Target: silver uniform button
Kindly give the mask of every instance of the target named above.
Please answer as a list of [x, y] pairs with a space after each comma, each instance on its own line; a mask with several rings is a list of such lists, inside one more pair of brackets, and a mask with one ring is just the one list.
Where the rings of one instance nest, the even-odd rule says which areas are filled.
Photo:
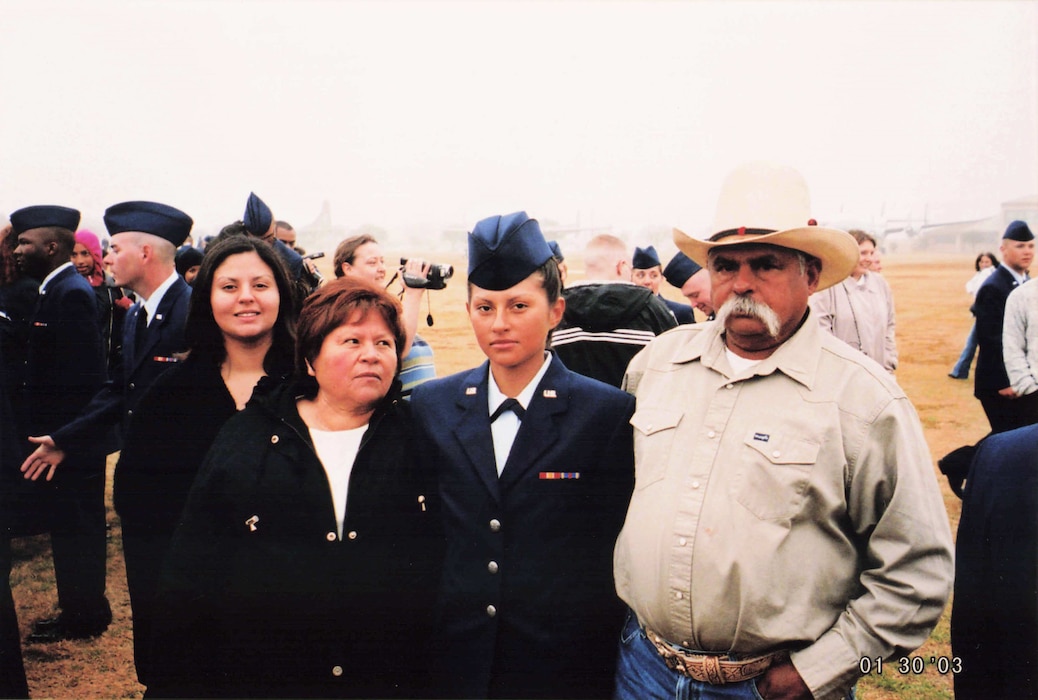
[[134, 390], [136, 388], [134, 382], [130, 382], [128, 386], [130, 390]]
[[338, 665], [332, 666], [332, 675], [336, 677], [342, 676], [344, 672], [342, 666]]
[[279, 436], [275, 434], [276, 435], [272, 435], [271, 439], [271, 443], [274, 444], [278, 444], [279, 440], [280, 440]]
[[497, 611], [495, 606], [493, 605], [488, 605], [486, 609], [486, 611], [489, 617], [493, 617], [496, 616]]
[[501, 528], [501, 522], [496, 519], [490, 519], [489, 526], [492, 532], [499, 532]]
[[490, 561], [488, 564], [487, 569], [490, 574], [494, 574], [498, 573], [499, 569], [499, 565], [494, 561]]
[[347, 536], [350, 540], [354, 540], [358, 538], [358, 533], [355, 531], [350, 531]]
[[334, 532], [328, 532], [326, 535], [326, 540], [330, 542], [335, 541], [337, 538], [337, 534]]

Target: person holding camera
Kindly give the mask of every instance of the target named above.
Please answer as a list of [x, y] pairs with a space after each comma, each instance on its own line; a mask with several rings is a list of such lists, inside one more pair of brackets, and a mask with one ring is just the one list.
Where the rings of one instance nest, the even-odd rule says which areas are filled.
[[[402, 352], [400, 379], [402, 385], [401, 396], [408, 398], [415, 387], [436, 377], [432, 347], [417, 334], [422, 298], [428, 288], [443, 288], [446, 279], [453, 271], [449, 269], [436, 276], [440, 284], [429, 285], [434, 281], [431, 272], [433, 266], [421, 260], [411, 258], [403, 264], [403, 289], [401, 297], [405, 341]], [[389, 286], [386, 280], [387, 270], [382, 250], [375, 237], [369, 234], [363, 234], [344, 239], [336, 248], [334, 259], [334, 270], [337, 278], [354, 276], [372, 281], [381, 286]]]

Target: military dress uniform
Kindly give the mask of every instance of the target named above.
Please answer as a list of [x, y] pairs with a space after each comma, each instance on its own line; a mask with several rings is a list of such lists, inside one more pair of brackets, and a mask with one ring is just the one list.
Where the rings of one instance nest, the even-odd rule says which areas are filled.
[[[16, 253], [19, 265], [42, 278], [36, 305], [29, 324], [24, 370], [14, 403], [23, 437], [49, 434], [76, 415], [103, 383], [106, 375], [97, 305], [92, 287], [61, 254], [62, 248], [50, 248], [59, 237], [33, 233], [48, 229], [63, 229], [68, 236], [79, 224], [80, 212], [65, 207], [35, 206], [15, 211], [11, 216], [14, 233], [37, 244], [26, 243], [27, 252]], [[21, 497], [12, 506], [19, 516], [41, 517], [43, 529], [50, 533], [60, 616], [53, 622], [73, 636], [92, 636], [105, 631], [112, 617], [105, 593], [106, 565], [106, 527], [104, 497], [105, 461], [103, 451], [95, 444], [69, 457], [51, 482], [35, 482], [18, 490]]]
[[[123, 346], [121, 366], [112, 370], [110, 379], [77, 418], [52, 434], [55, 443], [66, 452], [79, 451], [97, 439], [97, 434], [118, 423], [124, 432], [129, 426], [134, 408], [152, 382], [177, 360], [175, 353], [185, 350], [184, 330], [190, 299], [190, 286], [170, 267], [170, 277], [150, 295], [162, 294], [152, 319], [142, 315], [146, 305], [141, 302], [134, 304], [127, 313], [123, 328]], [[109, 233], [114, 236], [126, 232], [142, 232], [162, 238], [176, 247], [184, 242], [194, 223], [190, 217], [176, 208], [160, 203], [141, 201], [132, 201], [114, 205], [106, 210], [104, 220]]]
[[496, 471], [487, 399], [489, 365], [421, 385], [412, 395], [422, 459], [438, 471], [448, 545], [441, 588], [433, 669], [446, 697], [607, 697], [611, 694], [617, 639], [624, 612], [614, 592], [611, 568], [613, 544], [620, 529], [633, 483], [630, 417], [635, 406], [632, 396], [568, 370], [556, 356], [530, 402], [500, 478]]
[[[1003, 397], [997, 392], [1011, 385], [1004, 363], [1003, 350], [1003, 326], [1006, 302], [1010, 293], [1020, 285], [1020, 281], [1003, 262], [987, 279], [978, 291], [975, 299], [976, 333], [979, 350], [975, 373], [975, 396], [981, 403], [993, 432], [1001, 432], [1028, 425], [1028, 417], [1018, 399]], [[1027, 225], [1022, 222], [1012, 222], [1002, 238], [1023, 241], [1033, 240], [1034, 236]]]
[[[503, 407], [514, 400], [521, 417], [505, 460], [494, 440], [490, 397], [501, 398], [496, 382], [491, 393], [491, 364], [422, 384], [412, 393], [418, 451], [425, 469], [437, 473], [446, 544], [431, 659], [433, 697], [610, 698], [623, 610], [614, 590], [611, 568], [613, 547], [633, 487], [632, 396], [569, 370], [557, 356], [549, 356], [519, 395], [499, 402]], [[546, 264], [552, 255], [535, 222], [522, 213], [480, 221], [470, 237], [469, 281], [486, 290], [509, 289]]]

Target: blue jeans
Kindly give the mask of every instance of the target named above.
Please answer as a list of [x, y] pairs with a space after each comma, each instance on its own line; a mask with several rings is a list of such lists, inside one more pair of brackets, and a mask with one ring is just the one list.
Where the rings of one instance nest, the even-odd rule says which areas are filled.
[[[757, 689], [756, 678], [737, 683], [717, 685], [696, 681], [668, 668], [653, 644], [649, 641], [640, 627], [636, 615], [629, 611], [620, 639], [620, 648], [615, 683], [614, 700], [764, 700]], [[853, 686], [844, 700], [855, 700], [856, 694]]]
[[978, 345], [976, 337], [976, 327], [974, 323], [967, 337], [965, 346], [951, 373], [953, 377], [965, 379], [968, 378], [970, 367], [973, 361]]
[[637, 618], [632, 612], [628, 612], [628, 617], [621, 635], [614, 700], [763, 700], [757, 691], [755, 679], [737, 683], [717, 685], [696, 681], [668, 668], [653, 644], [649, 641], [640, 627]]

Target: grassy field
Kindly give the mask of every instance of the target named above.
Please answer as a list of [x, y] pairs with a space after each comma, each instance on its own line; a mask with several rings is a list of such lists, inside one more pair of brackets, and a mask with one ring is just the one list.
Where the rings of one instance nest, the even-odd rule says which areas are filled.
[[[934, 460], [961, 445], [974, 442], [987, 433], [987, 424], [978, 402], [972, 397], [972, 382], [955, 381], [946, 376], [957, 358], [970, 325], [969, 300], [962, 286], [972, 273], [972, 256], [890, 258], [884, 261], [884, 274], [893, 288], [897, 306], [897, 336], [901, 367], [896, 376], [918, 410]], [[109, 518], [110, 528], [108, 593], [115, 617], [109, 631], [98, 639], [25, 647], [25, 659], [32, 697], [85, 698], [137, 698], [144, 694], [133, 670], [131, 620], [123, 566], [119, 519], [111, 510], [109, 485]], [[858, 697], [867, 700], [903, 699], [922, 700], [953, 697], [951, 675], [941, 675], [929, 663], [930, 656], [950, 657], [949, 607], [929, 640], [916, 654], [927, 660], [924, 674], [899, 673], [896, 663], [885, 664], [882, 675], [873, 674], [860, 681]], [[452, 279], [447, 290], [429, 295], [434, 325], [418, 331], [434, 348], [438, 374], [444, 375], [479, 364], [483, 357], [473, 341], [463, 306], [465, 285], [462, 279]], [[15, 564], [11, 578], [23, 636], [30, 632], [33, 620], [53, 615], [56, 598], [48, 537], [18, 539], [14, 544]], [[938, 474], [952, 530], [957, 528], [961, 504], [947, 486], [946, 480]], [[114, 469], [114, 458], [109, 458], [109, 470]]]

